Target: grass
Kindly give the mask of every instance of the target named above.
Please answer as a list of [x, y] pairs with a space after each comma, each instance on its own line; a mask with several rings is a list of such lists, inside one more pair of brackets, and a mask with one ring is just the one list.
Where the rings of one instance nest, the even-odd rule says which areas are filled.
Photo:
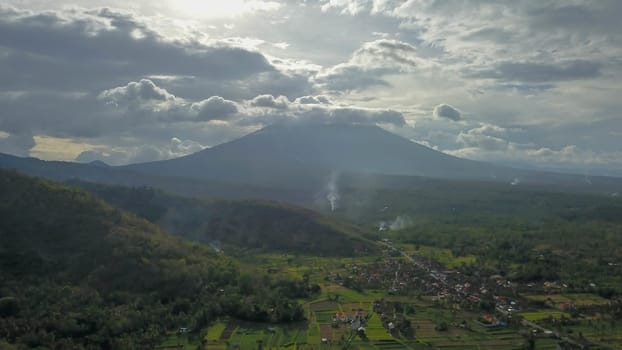
[[312, 344], [320, 344], [321, 340], [320, 330], [319, 328], [319, 324], [315, 322], [311, 323], [310, 322], [307, 332], [307, 343]]
[[432, 259], [440, 263], [448, 268], [454, 268], [459, 267], [463, 264], [469, 265], [473, 264], [478, 260], [474, 255], [460, 256], [454, 256], [452, 252], [448, 249], [429, 246], [408, 244], [403, 243], [398, 245], [397, 245], [407, 253], [411, 255], [413, 254]]
[[222, 333], [225, 329], [227, 325], [223, 322], [222, 321], [218, 321], [212, 325], [208, 328], [207, 333], [205, 337], [205, 340], [209, 342], [215, 342], [219, 341]]
[[388, 340], [392, 340], [393, 338], [387, 331], [383, 326], [381, 321], [379, 317], [376, 313], [373, 313], [368, 321], [366, 329], [366, 334], [369, 339], [373, 341]]

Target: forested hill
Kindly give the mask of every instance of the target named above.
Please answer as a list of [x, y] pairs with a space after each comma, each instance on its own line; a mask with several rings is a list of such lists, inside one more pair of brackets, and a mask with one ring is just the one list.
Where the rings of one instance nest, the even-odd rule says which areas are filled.
[[81, 190], [71, 189], [52, 182], [29, 178], [10, 171], [0, 171], [0, 348], [20, 344], [30, 347], [92, 349], [102, 348], [115, 349], [152, 348], [164, 331], [183, 326], [199, 329], [216, 317], [223, 314], [244, 319], [277, 322], [303, 318], [302, 310], [294, 300], [308, 295], [310, 288], [301, 281], [274, 280], [255, 271], [241, 272], [236, 264], [200, 245], [189, 243], [169, 235], [146, 221], [119, 211]]
[[187, 239], [203, 243], [219, 242], [228, 245], [270, 251], [330, 256], [350, 256], [373, 252], [378, 249], [377, 245], [364, 238], [365, 232], [353, 225], [323, 215], [308, 209], [282, 203], [254, 200], [232, 201], [210, 200], [198, 200], [174, 196], [151, 188], [111, 186], [76, 181], [70, 183], [79, 186], [103, 199], [114, 206], [133, 213], [159, 225], [171, 233]]

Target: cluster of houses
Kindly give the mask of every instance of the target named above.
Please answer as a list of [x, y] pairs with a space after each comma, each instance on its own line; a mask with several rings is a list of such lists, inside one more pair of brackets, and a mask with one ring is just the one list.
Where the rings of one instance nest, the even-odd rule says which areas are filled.
[[516, 289], [514, 284], [500, 276], [487, 277], [475, 274], [468, 274], [455, 270], [447, 270], [441, 265], [428, 259], [416, 255], [409, 257], [410, 262], [406, 262], [402, 259], [389, 256], [381, 261], [368, 264], [357, 264], [350, 266], [347, 274], [329, 273], [326, 279], [338, 284], [356, 289], [369, 290], [383, 290], [391, 294], [408, 294], [416, 290], [426, 295], [433, 295], [435, 301], [463, 304], [467, 307], [472, 308], [477, 307], [484, 300], [498, 305], [503, 309], [504, 313], [513, 312], [518, 309], [518, 302], [510, 297], [516, 295]]
[[[528, 294], [554, 294], [570, 292], [569, 286], [559, 281], [545, 281], [537, 283], [523, 283], [513, 282], [501, 275], [496, 275], [467, 266], [463, 266], [454, 270], [447, 269], [436, 261], [417, 255], [409, 256], [394, 248], [392, 242], [386, 239], [382, 242], [387, 246], [384, 259], [370, 264], [356, 264], [349, 266], [347, 272], [342, 275], [335, 273], [330, 274], [327, 279], [347, 287], [355, 286], [355, 289], [385, 291], [389, 294], [398, 294], [411, 295], [416, 291], [425, 295], [431, 295], [433, 301], [454, 308], [462, 308], [481, 312], [482, 316], [477, 321], [483, 328], [507, 326], [509, 322], [520, 321], [521, 317], [514, 317], [518, 312], [540, 308], [523, 295]], [[386, 313], [386, 308], [379, 304], [374, 306], [374, 311], [378, 312], [385, 327], [389, 332], [395, 331], [400, 325], [400, 320], [395, 319], [395, 314]], [[541, 306], [555, 308], [567, 312], [588, 311], [584, 305], [578, 310], [577, 305], [571, 302], [555, 303], [551, 302]], [[569, 338], [557, 338], [566, 340], [560, 343], [560, 349], [575, 349], [579, 342]], [[592, 311], [600, 311], [605, 308], [612, 310], [616, 305], [591, 305]], [[336, 314], [335, 319], [340, 322], [354, 322], [345, 315]], [[530, 321], [528, 326], [535, 326]]]

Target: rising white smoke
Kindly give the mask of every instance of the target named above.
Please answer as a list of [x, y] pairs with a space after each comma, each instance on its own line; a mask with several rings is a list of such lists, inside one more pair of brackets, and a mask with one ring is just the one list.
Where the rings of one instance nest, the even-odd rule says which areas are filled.
[[338, 174], [335, 172], [333, 172], [330, 177], [329, 181], [327, 185], [327, 191], [326, 198], [331, 206], [331, 211], [335, 211], [338, 207], [338, 203], [340, 198], [338, 188]]
[[520, 183], [520, 179], [518, 178], [514, 178], [510, 184], [513, 186], [515, 186], [519, 184]]
[[592, 185], [592, 181], [588, 176], [586, 173], [584, 176], [584, 182], [589, 185]]
[[389, 226], [390, 230], [395, 231], [397, 231], [402, 230], [407, 228], [413, 224], [411, 219], [407, 216], [405, 216], [399, 215], [401, 216], [397, 216], [395, 220], [391, 222]]
[[379, 224], [379, 226], [378, 231], [381, 232], [386, 231], [390, 228], [389, 227], [385, 221], [381, 221]]

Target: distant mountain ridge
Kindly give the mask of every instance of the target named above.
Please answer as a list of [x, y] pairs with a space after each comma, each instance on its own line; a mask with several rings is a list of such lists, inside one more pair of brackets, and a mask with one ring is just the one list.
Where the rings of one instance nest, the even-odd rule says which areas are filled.
[[408, 175], [443, 178], [477, 179], [490, 178], [498, 168], [490, 164], [454, 157], [416, 143], [389, 132], [377, 126], [342, 124], [277, 124], [265, 128], [235, 140], [187, 156], [169, 160], [129, 165], [121, 168], [141, 173], [189, 178], [212, 179], [232, 179], [245, 183], [268, 185], [284, 185], [292, 183], [291, 179], [312, 180], [322, 179], [332, 172], [369, 173], [397, 175]]
[[622, 190], [622, 178], [557, 173], [535, 170], [519, 169], [454, 157], [429, 148], [375, 126], [346, 124], [288, 123], [272, 125], [235, 140], [179, 158], [122, 166], [108, 166], [101, 162], [86, 164], [66, 162], [49, 162], [0, 154], [0, 168], [13, 168], [28, 174], [63, 180], [76, 178], [87, 181], [126, 185], [143, 185], [161, 188], [169, 192], [188, 196], [232, 199], [255, 198], [306, 203], [323, 196], [332, 174], [338, 174], [340, 181], [347, 181], [348, 177], [372, 176], [377, 179], [387, 177], [422, 177], [436, 179], [505, 183], [509, 186], [537, 186], [549, 190], [590, 192], [608, 194]]
[[534, 170], [519, 169], [455, 157], [419, 144], [373, 125], [305, 123], [287, 123], [272, 125], [238, 139], [186, 156], [170, 160], [128, 165], [120, 168], [138, 173], [189, 178], [223, 180], [262, 186], [300, 189], [310, 185], [316, 188], [326, 182], [331, 173], [368, 174], [399, 176], [416, 176], [441, 179], [486, 181], [519, 184], [548, 184], [565, 187], [611, 185], [618, 186], [622, 179], [597, 176], [586, 182], [586, 175], [566, 174]]

